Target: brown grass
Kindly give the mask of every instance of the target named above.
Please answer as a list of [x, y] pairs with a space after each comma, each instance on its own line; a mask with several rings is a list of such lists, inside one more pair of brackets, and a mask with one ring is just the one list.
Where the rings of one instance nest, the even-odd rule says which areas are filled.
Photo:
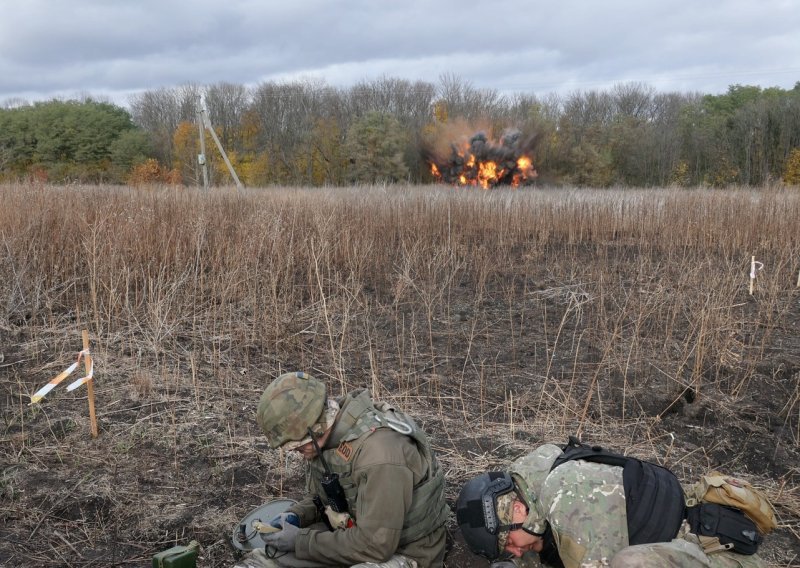
[[[788, 190], [581, 190], [457, 191], [442, 187], [279, 188], [204, 192], [163, 188], [59, 187], [20, 184], [0, 186], [0, 384], [4, 398], [2, 444], [2, 517], [0, 556], [9, 565], [138, 565], [170, 544], [196, 538], [203, 544], [205, 565], [224, 566], [232, 560], [222, 538], [250, 508], [273, 496], [301, 494], [300, 463], [267, 449], [253, 421], [255, 402], [266, 383], [283, 371], [303, 369], [327, 380], [334, 395], [363, 386], [409, 410], [430, 430], [448, 473], [450, 499], [469, 474], [506, 465], [537, 442], [561, 440], [578, 431], [586, 439], [669, 465], [688, 484], [710, 466], [747, 477], [776, 497], [782, 528], [767, 544], [764, 555], [775, 565], [790, 565], [799, 553], [800, 327], [800, 193]], [[29, 395], [75, 358], [82, 328], [91, 330], [101, 437], [89, 440], [84, 391], [54, 390], [40, 406], [28, 407]], [[751, 254], [764, 264], [751, 297], [748, 293]], [[458, 547], [447, 565], [458, 566]]]

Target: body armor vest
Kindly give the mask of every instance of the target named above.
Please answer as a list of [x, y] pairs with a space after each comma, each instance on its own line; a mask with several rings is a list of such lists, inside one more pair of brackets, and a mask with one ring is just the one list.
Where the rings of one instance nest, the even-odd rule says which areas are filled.
[[[445, 523], [450, 511], [444, 499], [444, 475], [425, 435], [408, 416], [385, 403], [373, 405], [367, 392], [356, 393], [341, 410], [334, 432], [345, 432], [338, 442], [348, 442], [349, 451], [347, 460], [336, 448], [325, 448], [322, 453], [332, 473], [337, 473], [348, 504], [350, 514], [358, 524], [355, 514], [358, 488], [352, 476], [353, 464], [357, 463], [365, 442], [374, 431], [380, 428], [390, 428], [411, 438], [415, 443], [426, 466], [426, 473], [422, 479], [413, 489], [411, 506], [405, 517], [399, 545], [403, 546], [428, 534]], [[316, 459], [309, 461], [308, 491], [319, 496], [326, 504], [326, 497], [320, 483], [325, 470], [321, 460]]]

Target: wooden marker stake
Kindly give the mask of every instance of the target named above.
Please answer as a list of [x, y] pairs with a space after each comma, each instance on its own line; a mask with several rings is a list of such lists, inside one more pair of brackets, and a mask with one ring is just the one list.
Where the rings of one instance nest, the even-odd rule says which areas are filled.
[[749, 294], [753, 296], [754, 288], [754, 284], [756, 272], [755, 257], [756, 256], [752, 256], [751, 259], [750, 283], [749, 288]]
[[[94, 439], [98, 436], [98, 428], [95, 410], [95, 405], [93, 377], [86, 382], [88, 397], [91, 434]], [[91, 355], [87, 353], [84, 357], [84, 368], [87, 375], [92, 371], [92, 360]], [[89, 337], [88, 330], [82, 330], [83, 350], [89, 350]]]

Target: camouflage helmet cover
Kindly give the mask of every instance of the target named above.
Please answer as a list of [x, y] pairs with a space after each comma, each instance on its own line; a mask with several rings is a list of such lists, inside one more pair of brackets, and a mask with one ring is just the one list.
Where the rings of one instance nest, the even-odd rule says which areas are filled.
[[322, 415], [326, 401], [326, 388], [324, 383], [303, 372], [284, 373], [269, 384], [261, 396], [257, 410], [257, 421], [273, 450], [290, 442], [301, 440], [308, 436], [308, 428], [312, 427]]

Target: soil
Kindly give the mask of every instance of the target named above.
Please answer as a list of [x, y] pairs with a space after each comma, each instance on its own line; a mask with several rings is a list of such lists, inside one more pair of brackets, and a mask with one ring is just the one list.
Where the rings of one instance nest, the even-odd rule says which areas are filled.
[[[269, 450], [253, 418], [260, 391], [282, 370], [301, 368], [344, 388], [371, 388], [376, 398], [389, 399], [416, 417], [430, 434], [448, 478], [447, 499], [452, 505], [462, 481], [486, 469], [500, 469], [539, 443], [565, 440], [578, 431], [585, 440], [667, 465], [688, 485], [712, 467], [744, 477], [769, 494], [776, 504], [780, 526], [762, 545], [762, 555], [774, 566], [800, 565], [800, 434], [798, 391], [800, 372], [800, 290], [787, 290], [779, 325], [769, 328], [769, 337], [748, 339], [762, 350], [708, 371], [702, 383], [687, 384], [664, 376], [664, 351], [654, 348], [649, 356], [598, 373], [595, 363], [602, 358], [602, 344], [584, 330], [585, 320], [569, 316], [568, 286], [543, 271], [531, 270], [526, 281], [491, 283], [481, 295], [470, 283], [454, 286], [447, 307], [428, 315], [420, 305], [375, 307], [347, 331], [358, 339], [339, 361], [330, 361], [330, 339], [325, 333], [308, 333], [283, 351], [257, 343], [222, 351], [210, 336], [204, 351], [188, 353], [178, 349], [147, 353], [114, 334], [92, 338], [96, 365], [95, 391], [99, 436], [91, 438], [85, 387], [68, 394], [62, 384], [37, 405], [29, 405], [29, 395], [69, 364], [80, 347], [81, 320], [74, 313], [58, 331], [26, 322], [8, 322], [0, 326], [0, 377], [4, 422], [0, 438], [0, 563], [4, 566], [150, 566], [153, 554], [194, 539], [202, 545], [198, 566], [232, 566], [236, 557], [228, 541], [239, 519], [268, 499], [303, 496], [303, 463], [299, 457]], [[452, 519], [447, 567], [488, 565], [468, 552]], [[758, 299], [743, 297], [743, 318], [758, 319]], [[414, 336], [437, 355], [404, 347], [404, 339]], [[558, 329], [563, 350], [549, 350]], [[66, 358], [55, 358], [53, 344], [63, 344]], [[754, 327], [754, 335], [766, 333], [765, 327]]]

